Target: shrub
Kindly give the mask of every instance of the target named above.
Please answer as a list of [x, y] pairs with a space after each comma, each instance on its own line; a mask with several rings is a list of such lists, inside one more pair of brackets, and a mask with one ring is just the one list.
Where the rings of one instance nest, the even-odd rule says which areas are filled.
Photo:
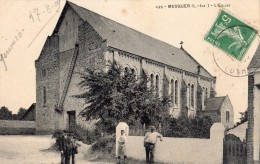
[[76, 125], [73, 131], [72, 132], [76, 138], [77, 140], [81, 141], [86, 144], [91, 144], [95, 142], [99, 137], [100, 139], [101, 133], [96, 129], [92, 130], [88, 130], [79, 125]]
[[209, 138], [210, 136], [210, 129], [213, 124], [212, 120], [208, 117], [197, 117], [197, 116], [193, 118], [183, 117], [177, 118], [179, 119], [169, 117], [165, 119], [165, 120], [162, 127], [162, 132], [164, 136], [169, 137], [180, 137], [199, 138]]
[[112, 155], [115, 149], [115, 141], [116, 143], [115, 138], [116, 138], [115, 134], [111, 134], [113, 135], [109, 135], [101, 138], [94, 143], [92, 144], [91, 148], [92, 152], [101, 152], [105, 154], [109, 154]]

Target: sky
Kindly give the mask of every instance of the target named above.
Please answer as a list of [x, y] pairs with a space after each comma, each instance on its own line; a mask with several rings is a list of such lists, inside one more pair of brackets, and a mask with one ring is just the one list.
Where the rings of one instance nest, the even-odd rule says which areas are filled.
[[[217, 96], [223, 96], [228, 95], [234, 108], [235, 118], [235, 123], [239, 117], [239, 112], [245, 111], [247, 107], [247, 77], [234, 77], [227, 74], [220, 69], [229, 66], [240, 69], [246, 68], [252, 58], [255, 51], [259, 43], [259, 36], [256, 37], [246, 53], [246, 59], [243, 63], [236, 61], [231, 58], [224, 52], [205, 41], [204, 37], [214, 23], [219, 13], [220, 9], [224, 9], [240, 20], [242, 20], [255, 29], [259, 30], [260, 24], [260, 14], [259, 7], [260, 5], [258, 0], [228, 0], [216, 1], [212, 0], [194, 1], [189, 1], [183, 0], [179, 1], [151, 0], [146, 1], [142, 0], [70, 0], [74, 3], [148, 35], [170, 44], [176, 47], [180, 47], [180, 41], [184, 42], [183, 47], [187, 51], [205, 68], [213, 75], [217, 77], [216, 86]], [[51, 35], [60, 15], [65, 3], [65, 0], [40, 0], [34, 1], [16, 0], [10, 1], [0, 0], [0, 61], [2, 53], [5, 59], [0, 62], [0, 106], [6, 106], [15, 113], [22, 107], [27, 108], [36, 101], [36, 78], [34, 62], [38, 58], [47, 36]], [[187, 4], [188, 8], [168, 8], [168, 4], [175, 6]], [[192, 8], [193, 4], [196, 8]]]

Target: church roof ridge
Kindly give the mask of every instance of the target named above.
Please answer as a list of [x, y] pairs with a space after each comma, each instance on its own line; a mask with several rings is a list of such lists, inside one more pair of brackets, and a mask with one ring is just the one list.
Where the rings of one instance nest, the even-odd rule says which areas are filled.
[[[67, 1], [64, 8], [66, 9], [69, 6], [76, 12], [83, 21], [87, 21], [98, 34], [100, 35], [102, 39], [106, 39], [108, 47], [112, 47], [146, 58], [163, 63], [167, 65], [182, 69], [182, 70], [196, 74], [198, 73], [198, 65], [202, 66], [201, 67], [200, 75], [211, 79], [215, 78], [198, 62], [188, 53], [182, 48], [178, 48], [170, 44], [138, 31], [132, 28], [112, 20], [94, 12], [77, 5], [71, 2]], [[62, 15], [55, 28], [56, 31], [60, 26], [62, 19]], [[64, 10], [63, 8], [62, 14], [64, 14]]]

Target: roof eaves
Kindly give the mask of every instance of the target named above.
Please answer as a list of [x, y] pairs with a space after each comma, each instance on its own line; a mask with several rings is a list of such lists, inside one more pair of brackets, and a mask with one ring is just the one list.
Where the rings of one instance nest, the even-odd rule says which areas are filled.
[[223, 96], [219, 98], [222, 98], [222, 100], [220, 104], [222, 105], [220, 105], [218, 110], [220, 111], [223, 105], [223, 103], [225, 100], [227, 96]]
[[182, 47], [180, 49], [184, 51], [187, 55], [191, 57], [191, 59], [195, 61], [197, 64], [201, 66], [202, 69], [203, 67], [204, 71], [206, 71], [211, 77], [210, 78], [214, 79], [216, 78], [212, 75], [210, 75], [212, 74], [208, 72], [197, 60], [193, 57]]
[[28, 113], [34, 109], [35, 109], [35, 107], [36, 103], [33, 103], [26, 111], [20, 118], [17, 118], [20, 120], [24, 118], [28, 115]]
[[[119, 49], [114, 47], [110, 45], [108, 45], [108, 48], [114, 49], [115, 50], [124, 52], [140, 57], [142, 59], [153, 61], [160, 64], [160, 65], [164, 65], [170, 67], [171, 67], [179, 71], [188, 73], [195, 76], [199, 76], [198, 75], [198, 74], [193, 73], [185, 70], [183, 69], [178, 68], [164, 63], [157, 61], [155, 61], [152, 59], [147, 58], [142, 56], [142, 55], [130, 53], [131, 52], [127, 52], [124, 50]], [[209, 80], [214, 80], [214, 79], [213, 75], [212, 78], [203, 76], [201, 75], [199, 75], [200, 76]]]

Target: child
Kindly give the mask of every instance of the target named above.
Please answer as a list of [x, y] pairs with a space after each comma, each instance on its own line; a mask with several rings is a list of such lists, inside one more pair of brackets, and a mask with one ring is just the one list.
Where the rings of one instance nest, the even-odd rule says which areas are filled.
[[121, 135], [118, 140], [118, 159], [120, 164], [121, 155], [122, 156], [124, 156], [124, 162], [127, 158], [126, 151], [126, 140], [125, 131], [123, 130], [121, 130]]

